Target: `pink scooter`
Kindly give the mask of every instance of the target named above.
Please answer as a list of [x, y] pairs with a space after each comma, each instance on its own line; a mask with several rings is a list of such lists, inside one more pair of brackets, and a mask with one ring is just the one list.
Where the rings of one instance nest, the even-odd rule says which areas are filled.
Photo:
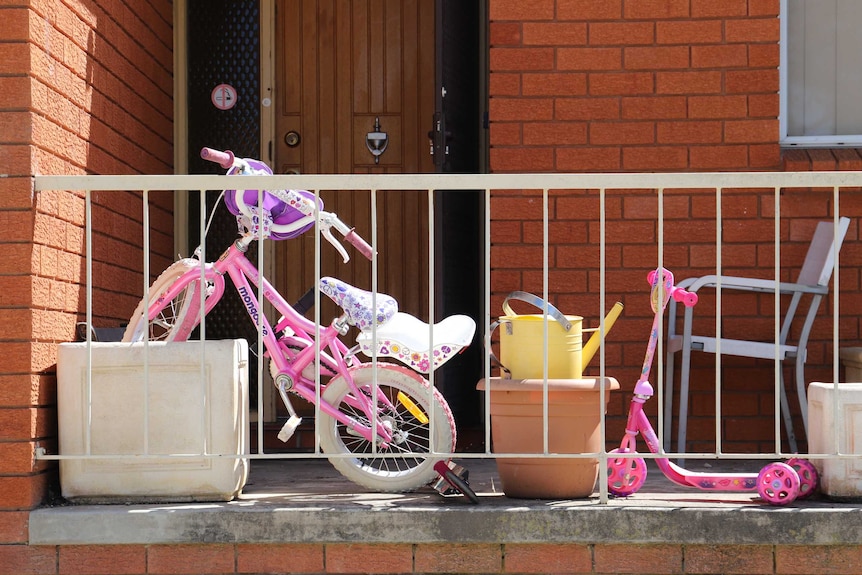
[[[784, 462], [772, 462], [763, 467], [759, 473], [704, 473], [688, 471], [664, 458], [655, 458], [656, 463], [664, 475], [676, 484], [711, 491], [757, 491], [762, 499], [773, 505], [784, 505], [809, 496], [817, 489], [818, 477], [815, 467], [806, 459], [794, 458]], [[636, 453], [637, 433], [642, 435], [651, 453], [659, 453], [659, 442], [656, 434], [643, 410], [644, 403], [655, 394], [648, 380], [657, 344], [659, 324], [662, 320], [664, 311], [671, 297], [690, 308], [697, 303], [697, 295], [675, 286], [673, 274], [669, 270], [662, 269], [649, 272], [647, 279], [651, 286], [651, 306], [655, 314], [641, 375], [635, 387], [629, 410], [625, 436], [619, 448], [611, 452], [622, 454]], [[608, 478], [609, 492], [616, 496], [626, 496], [636, 493], [643, 485], [647, 475], [647, 466], [643, 457], [613, 457], [608, 460]]]

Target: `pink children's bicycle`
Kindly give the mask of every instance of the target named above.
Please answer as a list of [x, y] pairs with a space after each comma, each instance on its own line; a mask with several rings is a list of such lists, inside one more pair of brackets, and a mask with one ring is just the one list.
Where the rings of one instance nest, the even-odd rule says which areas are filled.
[[[317, 288], [342, 308], [342, 313], [327, 326], [319, 326], [294, 309], [261, 274], [245, 254], [253, 241], [267, 238], [282, 240], [294, 238], [315, 226], [348, 262], [348, 253], [331, 231], [336, 230], [366, 258], [373, 258], [372, 247], [309, 192], [302, 190], [226, 190], [223, 197], [227, 207], [237, 218], [240, 236], [215, 262], [201, 262], [200, 247], [193, 257], [175, 262], [157, 278], [133, 314], [124, 335], [124, 341], [185, 341], [224, 295], [226, 275], [233, 282], [249, 316], [260, 332], [272, 379], [290, 416], [278, 436], [287, 442], [301, 421], [292, 405], [290, 395], [298, 396], [319, 407], [318, 427], [321, 448], [338, 471], [353, 482], [376, 491], [393, 492], [410, 491], [436, 481], [435, 487], [443, 493], [439, 479], [477, 502], [461, 468], [442, 455], [455, 452], [456, 430], [452, 413], [441, 393], [421, 375], [432, 372], [471, 343], [476, 323], [466, 315], [451, 316], [432, 326], [398, 310], [398, 302], [388, 295], [364, 291], [332, 277], [322, 277]], [[233, 153], [203, 148], [201, 156], [224, 167], [229, 175], [272, 175], [272, 171], [260, 160], [236, 158]], [[282, 316], [273, 325], [263, 312], [258, 293]], [[356, 346], [349, 348], [341, 339], [352, 326], [359, 330]], [[359, 352], [370, 357], [395, 359], [406, 365], [385, 361], [361, 362]]]
[[[659, 468], [666, 477], [676, 484], [711, 491], [757, 491], [762, 499], [773, 505], [785, 505], [813, 494], [818, 484], [818, 476], [815, 467], [806, 459], [794, 458], [784, 462], [771, 462], [764, 466], [759, 473], [705, 473], [688, 471], [664, 458], [660, 457], [655, 460]], [[640, 378], [636, 383], [629, 410], [625, 435], [619, 447], [612, 452], [619, 454], [636, 454], [636, 439], [638, 432], [642, 435], [650, 452], [654, 454], [659, 453], [659, 442], [656, 434], [643, 410], [644, 403], [653, 396], [653, 389], [648, 380], [658, 338], [659, 325], [670, 297], [688, 307], [694, 306], [697, 302], [697, 295], [675, 286], [673, 274], [664, 268], [649, 273], [648, 280], [651, 286], [651, 306], [655, 315]], [[646, 481], [647, 467], [643, 457], [609, 457], [608, 464], [608, 478], [609, 492], [616, 496], [629, 496], [638, 491]]]

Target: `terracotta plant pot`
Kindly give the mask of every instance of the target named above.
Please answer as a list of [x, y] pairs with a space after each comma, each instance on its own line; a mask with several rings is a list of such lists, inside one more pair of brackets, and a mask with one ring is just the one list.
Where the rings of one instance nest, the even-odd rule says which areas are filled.
[[[618, 382], [612, 378], [548, 380], [548, 450], [550, 454], [599, 453], [603, 448], [601, 437], [600, 389], [603, 382], [605, 389], [605, 410], [612, 390], [620, 389]], [[479, 381], [477, 388], [481, 390], [490, 389], [490, 405], [493, 452], [505, 454], [543, 454], [543, 379], [491, 379]], [[598, 474], [598, 462], [596, 458], [543, 456], [535, 458], [511, 457], [496, 458], [504, 495], [515, 498], [567, 499], [588, 497], [593, 493]]]

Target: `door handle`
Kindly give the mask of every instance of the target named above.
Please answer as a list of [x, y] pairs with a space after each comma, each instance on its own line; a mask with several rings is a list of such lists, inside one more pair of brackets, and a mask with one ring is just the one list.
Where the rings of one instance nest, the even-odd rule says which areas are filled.
[[285, 134], [284, 139], [286, 145], [292, 148], [297, 146], [301, 141], [301, 136], [297, 131], [291, 130]]
[[449, 153], [449, 147], [448, 142], [452, 137], [452, 133], [446, 128], [446, 119], [444, 114], [440, 112], [435, 112], [433, 120], [433, 128], [427, 133], [430, 141], [430, 154], [433, 158], [434, 164], [441, 167], [446, 161], [446, 157]]

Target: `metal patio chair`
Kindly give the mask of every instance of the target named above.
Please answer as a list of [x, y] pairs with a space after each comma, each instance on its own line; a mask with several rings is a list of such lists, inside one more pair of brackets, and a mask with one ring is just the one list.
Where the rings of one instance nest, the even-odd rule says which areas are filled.
[[[776, 284], [775, 280], [711, 275], [683, 280], [677, 284], [694, 293], [704, 288], [716, 289], [719, 282], [722, 292], [732, 290], [775, 294], [777, 285], [780, 295], [791, 297], [780, 324], [779, 341], [754, 341], [720, 338], [720, 355], [736, 356], [794, 362], [796, 383], [801, 413], [806, 434], [808, 429], [806, 390], [804, 371], [808, 339], [822, 298], [828, 294], [828, 286], [836, 261], [836, 256], [841, 247], [850, 222], [849, 218], [841, 217], [836, 235], [832, 221], [819, 221], [796, 283], [780, 282]], [[686, 447], [686, 432], [688, 411], [691, 352], [695, 351], [715, 354], [718, 350], [719, 338], [692, 334], [693, 308], [684, 308], [682, 331], [677, 331], [676, 320], [677, 315], [676, 302], [670, 299], [667, 330], [664, 435], [665, 448], [669, 450], [671, 432], [674, 380], [674, 361], [677, 353], [681, 351], [679, 418], [677, 441], [677, 451], [684, 454]], [[798, 450], [785, 388], [782, 365], [780, 371], [780, 404], [789, 445], [793, 453]], [[807, 314], [797, 314], [804, 295], [811, 295]], [[797, 332], [798, 338], [791, 337]]]

